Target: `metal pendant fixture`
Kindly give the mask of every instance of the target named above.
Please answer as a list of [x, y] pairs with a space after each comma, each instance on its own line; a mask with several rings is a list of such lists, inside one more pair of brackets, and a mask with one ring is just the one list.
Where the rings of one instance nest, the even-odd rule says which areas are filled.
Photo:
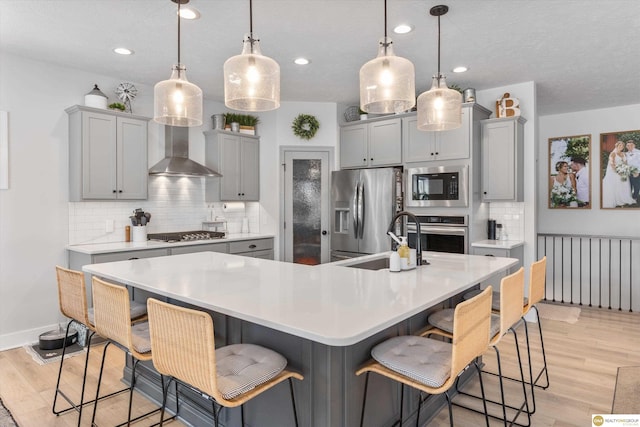
[[412, 62], [404, 58], [395, 56], [392, 45], [392, 41], [387, 35], [387, 1], [384, 0], [384, 36], [379, 42], [378, 54], [376, 58], [366, 63], [361, 67], [359, 75], [360, 81], [360, 108], [366, 112], [376, 114], [397, 113], [409, 110], [415, 105], [415, 70]]
[[242, 53], [228, 59], [224, 64], [224, 81], [225, 105], [229, 108], [242, 111], [267, 111], [279, 108], [280, 104], [280, 67], [276, 61], [266, 56], [262, 55], [259, 44], [260, 40], [253, 34], [252, 15], [252, 0], [249, 0], [250, 18], [250, 32], [244, 36]]
[[431, 8], [430, 15], [438, 17], [438, 74], [432, 78], [432, 88], [418, 97], [417, 106], [417, 129], [424, 131], [442, 131], [454, 129], [461, 127], [462, 123], [462, 95], [457, 91], [447, 87], [445, 76], [440, 71], [440, 17], [448, 12], [448, 6], [444, 5], [439, 5]]
[[189, 2], [189, 0], [170, 0], [178, 5], [178, 62], [173, 67], [170, 79], [162, 81], [156, 84], [154, 88], [154, 121], [166, 125], [186, 127], [200, 126], [203, 122], [203, 97], [202, 90], [194, 84], [189, 82], [186, 77], [186, 68], [180, 61], [180, 6]]

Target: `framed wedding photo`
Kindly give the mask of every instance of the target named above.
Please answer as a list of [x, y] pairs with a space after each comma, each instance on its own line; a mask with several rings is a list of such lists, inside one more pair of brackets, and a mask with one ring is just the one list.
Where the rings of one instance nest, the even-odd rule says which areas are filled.
[[640, 130], [600, 133], [600, 155], [601, 162], [600, 179], [601, 192], [600, 208], [605, 209], [640, 209]]
[[591, 209], [591, 188], [589, 168], [590, 164], [591, 135], [578, 135], [576, 136], [569, 136], [549, 138], [549, 156], [548, 205], [550, 209]]

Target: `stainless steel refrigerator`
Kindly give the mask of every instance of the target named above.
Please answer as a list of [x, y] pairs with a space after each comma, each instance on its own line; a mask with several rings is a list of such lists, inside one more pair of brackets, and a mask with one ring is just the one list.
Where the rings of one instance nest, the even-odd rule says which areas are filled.
[[391, 239], [386, 233], [392, 219], [396, 212], [402, 210], [402, 168], [381, 168], [377, 169], [345, 170], [332, 172], [331, 193], [332, 207], [331, 257], [332, 261], [381, 252], [391, 250]]

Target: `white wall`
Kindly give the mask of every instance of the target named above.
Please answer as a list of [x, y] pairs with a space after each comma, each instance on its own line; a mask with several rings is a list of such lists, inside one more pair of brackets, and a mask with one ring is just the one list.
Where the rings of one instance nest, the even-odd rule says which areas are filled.
[[[640, 237], [640, 209], [600, 209], [601, 194], [600, 189], [601, 177], [599, 173], [601, 169], [600, 152], [600, 133], [634, 130], [640, 129], [640, 104], [612, 108], [586, 111], [539, 117], [540, 129], [537, 150], [540, 160], [537, 171], [540, 185], [537, 197], [538, 207], [538, 227], [540, 232], [549, 233]], [[548, 138], [586, 134], [591, 135], [590, 174], [592, 203], [590, 209], [548, 209], [549, 154]]]

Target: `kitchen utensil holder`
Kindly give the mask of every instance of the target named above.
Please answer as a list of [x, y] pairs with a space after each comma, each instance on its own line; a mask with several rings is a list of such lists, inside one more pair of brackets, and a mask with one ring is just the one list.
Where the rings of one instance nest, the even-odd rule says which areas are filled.
[[147, 237], [147, 227], [145, 226], [132, 226], [132, 241], [135, 242], [144, 242], [148, 240]]

